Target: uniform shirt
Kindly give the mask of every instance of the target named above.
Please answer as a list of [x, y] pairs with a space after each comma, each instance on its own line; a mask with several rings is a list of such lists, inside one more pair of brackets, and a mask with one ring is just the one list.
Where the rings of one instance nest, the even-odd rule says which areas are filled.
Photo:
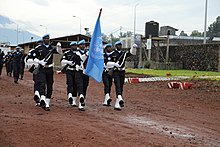
[[76, 54], [80, 56], [81, 60], [81, 64], [80, 69], [81, 70], [85, 71], [87, 65], [88, 59], [88, 51], [87, 50], [83, 50], [79, 49], [80, 50], [77, 50]]
[[0, 53], [0, 64], [3, 64], [4, 58], [3, 59], [4, 55], [4, 52], [2, 50]]
[[111, 60], [114, 62], [120, 61], [119, 62], [120, 67], [114, 69], [119, 70], [125, 70], [125, 59], [133, 54], [130, 53], [130, 51], [121, 51], [123, 50], [119, 51], [117, 49], [113, 51], [112, 55], [111, 55], [113, 59]]
[[23, 54], [21, 51], [15, 51], [12, 55], [12, 61], [15, 62], [20, 62], [22, 58]]
[[[52, 51], [53, 53], [58, 54], [58, 53], [55, 48], [54, 49], [51, 45], [47, 45], [47, 46], [43, 44], [38, 46], [37, 46], [33, 52], [34, 57], [40, 60], [41, 60], [45, 59], [45, 58], [48, 54], [48, 53]], [[46, 61], [47, 62], [46, 65], [51, 65], [53, 62], [53, 55], [50, 55], [52, 56], [48, 56], [50, 57], [46, 59]]]
[[7, 54], [6, 56], [5, 54], [4, 61], [6, 63], [8, 63], [12, 61], [12, 54]]
[[29, 59], [33, 59], [33, 61], [36, 57], [36, 53], [34, 53], [34, 49], [31, 49], [28, 53], [26, 60], [27, 61]]
[[104, 71], [108, 71], [109, 69], [107, 67], [107, 63], [110, 62], [114, 62], [114, 59], [112, 55], [113, 55], [114, 51], [110, 52], [109, 54], [109, 52], [105, 52], [104, 55]]
[[73, 66], [69, 66], [69, 68], [76, 68], [76, 65], [81, 66], [81, 61], [82, 61], [79, 55], [78, 53], [77, 55], [77, 51], [74, 51], [70, 50], [66, 52], [65, 52], [62, 57], [61, 60], [62, 62], [62, 60], [73, 61], [75, 64]]

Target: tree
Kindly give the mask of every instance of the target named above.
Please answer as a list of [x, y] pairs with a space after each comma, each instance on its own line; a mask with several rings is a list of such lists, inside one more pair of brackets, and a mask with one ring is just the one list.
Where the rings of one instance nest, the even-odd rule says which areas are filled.
[[189, 36], [183, 31], [182, 30], [179, 36]]
[[208, 27], [207, 36], [210, 37], [220, 37], [220, 17], [219, 15], [216, 19], [216, 21], [215, 21]]
[[197, 30], [196, 30], [192, 31], [192, 32], [190, 36], [197, 37], [202, 37], [202, 33]]
[[102, 40], [105, 42], [110, 42], [110, 40], [108, 36], [103, 33], [102, 34]]

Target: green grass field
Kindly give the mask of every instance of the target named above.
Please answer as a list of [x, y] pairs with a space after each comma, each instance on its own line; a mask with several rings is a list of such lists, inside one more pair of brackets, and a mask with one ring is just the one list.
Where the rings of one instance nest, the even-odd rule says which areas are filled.
[[220, 76], [220, 72], [203, 71], [199, 71], [185, 70], [161, 70], [145, 69], [126, 69], [126, 73], [144, 74], [147, 75], [156, 76], [165, 77], [170, 74], [170, 76], [187, 76], [191, 78], [198, 78], [202, 76], [213, 76], [211, 77], [209, 78], [215, 80], [220, 80], [220, 77], [212, 77], [215, 76]]

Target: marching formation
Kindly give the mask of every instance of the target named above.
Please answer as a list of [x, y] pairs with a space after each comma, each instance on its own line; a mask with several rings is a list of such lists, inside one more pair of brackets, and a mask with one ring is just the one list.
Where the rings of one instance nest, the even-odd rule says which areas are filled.
[[[18, 84], [18, 79], [23, 79], [24, 71], [24, 63], [32, 66], [27, 70], [33, 74], [34, 88], [33, 97], [36, 106], [42, 107], [46, 111], [50, 111], [50, 103], [52, 95], [53, 89], [54, 78], [54, 74], [53, 65], [54, 67], [53, 58], [54, 54], [62, 54], [60, 61], [62, 68], [61, 72], [66, 74], [66, 83], [67, 87], [66, 89], [68, 105], [74, 107], [78, 106], [78, 110], [85, 111], [87, 93], [87, 89], [89, 85], [89, 76], [85, 72], [89, 56], [89, 51], [86, 45], [85, 40], [76, 41], [72, 41], [69, 45], [69, 50], [63, 51], [61, 47], [61, 43], [58, 42], [55, 47], [51, 46], [50, 42], [50, 38], [49, 34], [45, 34], [42, 38], [36, 42], [37, 46], [29, 51], [28, 55], [25, 57], [23, 51], [20, 47], [16, 47], [16, 51], [10, 52], [6, 55], [2, 52], [0, 52], [0, 74], [1, 74], [3, 63], [5, 63], [6, 71], [8, 76], [12, 76], [12, 72], [14, 79], [14, 83]], [[111, 106], [112, 101], [115, 100], [114, 107], [115, 110], [121, 110], [122, 107], [124, 107], [123, 91], [123, 87], [125, 79], [125, 62], [126, 58], [132, 55], [136, 55], [136, 50], [137, 46], [135, 43], [129, 51], [122, 51], [122, 42], [118, 41], [114, 44], [115, 49], [109, 44], [104, 45], [104, 51], [103, 55], [104, 61], [104, 67], [102, 77], [104, 88], [104, 97], [103, 106]], [[111, 88], [114, 81], [116, 94], [115, 95], [116, 99], [112, 99]]]
[[5, 56], [5, 54], [0, 48], [0, 77], [1, 79], [2, 69], [4, 64], [5, 64], [6, 70], [6, 74], [11, 77], [13, 76], [15, 85], [16, 84], [18, 84], [18, 79], [23, 80], [25, 64], [25, 60], [24, 62], [26, 56], [23, 52], [23, 49], [21, 47], [17, 46], [15, 51], [13, 51], [9, 50]]

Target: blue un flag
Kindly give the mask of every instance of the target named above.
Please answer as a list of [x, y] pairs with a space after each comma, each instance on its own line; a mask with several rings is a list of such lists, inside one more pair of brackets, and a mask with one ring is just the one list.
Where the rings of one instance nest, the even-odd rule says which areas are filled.
[[88, 62], [85, 72], [85, 74], [93, 78], [95, 81], [100, 82], [102, 81], [102, 75], [104, 67], [104, 58], [103, 54], [102, 39], [101, 29], [100, 22], [101, 10], [100, 13], [96, 22], [96, 23], [91, 40], [89, 49], [89, 53]]

